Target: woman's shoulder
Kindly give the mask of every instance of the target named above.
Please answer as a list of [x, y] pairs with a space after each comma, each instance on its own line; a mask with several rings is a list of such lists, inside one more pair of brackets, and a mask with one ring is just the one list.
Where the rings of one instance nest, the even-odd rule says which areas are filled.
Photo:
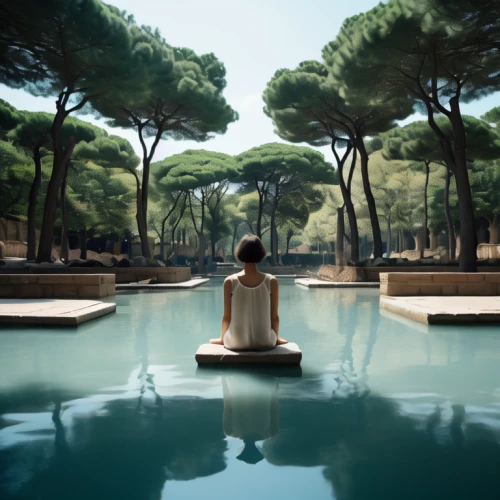
[[234, 273], [234, 274], [227, 276], [224, 281], [232, 281], [239, 278], [237, 277], [241, 274], [239, 273]]
[[234, 283], [238, 281], [238, 279], [239, 273], [234, 273], [234, 274], [227, 276], [224, 281], [224, 284], [229, 283], [233, 284]]

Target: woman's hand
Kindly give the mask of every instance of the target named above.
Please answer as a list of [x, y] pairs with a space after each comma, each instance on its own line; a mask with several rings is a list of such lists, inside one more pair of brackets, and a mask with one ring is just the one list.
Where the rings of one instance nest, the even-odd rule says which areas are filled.
[[223, 345], [223, 340], [219, 338], [217, 339], [210, 339], [210, 344]]
[[286, 339], [280, 338], [278, 336], [277, 340], [276, 345], [281, 345], [286, 344], [289, 342]]

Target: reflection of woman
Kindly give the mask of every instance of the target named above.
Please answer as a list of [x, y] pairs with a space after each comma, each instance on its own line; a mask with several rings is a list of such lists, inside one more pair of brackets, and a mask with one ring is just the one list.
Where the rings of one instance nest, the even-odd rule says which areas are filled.
[[242, 272], [229, 276], [224, 283], [224, 313], [222, 323], [222, 330], [220, 339], [212, 339], [210, 343], [223, 344], [226, 348], [235, 350], [252, 349], [270, 349], [279, 344], [287, 343], [287, 341], [278, 337], [279, 326], [278, 305], [278, 281], [273, 275], [261, 273], [257, 268], [257, 264], [265, 257], [266, 252], [260, 239], [255, 236], [248, 235], [243, 237], [235, 252], [237, 259], [244, 263], [244, 268]]
[[250, 379], [246, 377], [227, 376], [222, 378], [224, 403], [223, 427], [226, 436], [242, 439], [245, 444], [243, 451], [237, 458], [250, 464], [256, 464], [264, 458], [255, 443], [275, 436], [278, 432], [278, 384], [274, 379], [264, 380]]

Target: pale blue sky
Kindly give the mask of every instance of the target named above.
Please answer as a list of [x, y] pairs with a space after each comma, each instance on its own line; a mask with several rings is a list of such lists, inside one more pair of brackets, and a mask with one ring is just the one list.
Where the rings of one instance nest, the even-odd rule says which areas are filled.
[[[226, 66], [228, 83], [225, 93], [227, 100], [240, 114], [240, 120], [230, 126], [227, 133], [205, 143], [197, 143], [189, 141], [162, 141], [155, 156], [155, 160], [192, 148], [201, 148], [233, 154], [237, 154], [259, 144], [280, 140], [273, 132], [272, 122], [263, 113], [261, 95], [266, 84], [278, 68], [295, 68], [299, 62], [309, 59], [321, 59], [321, 48], [335, 37], [344, 19], [369, 9], [377, 4], [378, 0], [246, 0], [108, 0], [112, 4], [133, 14], [138, 24], [148, 24], [154, 28], [158, 27], [170, 45], [190, 47], [198, 53], [214, 52]], [[18, 108], [54, 112], [54, 98], [36, 98], [20, 90], [14, 90], [0, 85], [0, 96]], [[464, 112], [478, 117], [490, 108], [500, 105], [500, 92], [464, 107]], [[140, 149], [136, 134], [130, 130], [107, 128], [109, 132], [125, 136], [132, 144], [138, 154]], [[330, 149], [320, 148], [328, 160], [332, 161]], [[91, 121], [87, 115], [81, 118]]]

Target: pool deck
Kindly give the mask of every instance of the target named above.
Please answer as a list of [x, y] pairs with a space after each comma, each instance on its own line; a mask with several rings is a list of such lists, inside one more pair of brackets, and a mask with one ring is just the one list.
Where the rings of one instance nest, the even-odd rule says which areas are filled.
[[0, 324], [59, 326], [76, 326], [96, 318], [115, 312], [116, 308], [116, 303], [107, 303], [91, 300], [40, 299], [19, 299], [0, 299]]
[[500, 323], [500, 296], [410, 296], [398, 297], [380, 296], [380, 308], [390, 312], [423, 324], [465, 324]]
[[210, 280], [207, 278], [196, 278], [188, 281], [177, 283], [159, 283], [155, 284], [143, 283], [116, 284], [116, 291], [125, 290], [169, 290], [190, 289], [198, 287], [204, 284]]
[[381, 283], [375, 282], [333, 282], [314, 279], [305, 278], [295, 279], [295, 284], [307, 287], [308, 288], [379, 288]]

